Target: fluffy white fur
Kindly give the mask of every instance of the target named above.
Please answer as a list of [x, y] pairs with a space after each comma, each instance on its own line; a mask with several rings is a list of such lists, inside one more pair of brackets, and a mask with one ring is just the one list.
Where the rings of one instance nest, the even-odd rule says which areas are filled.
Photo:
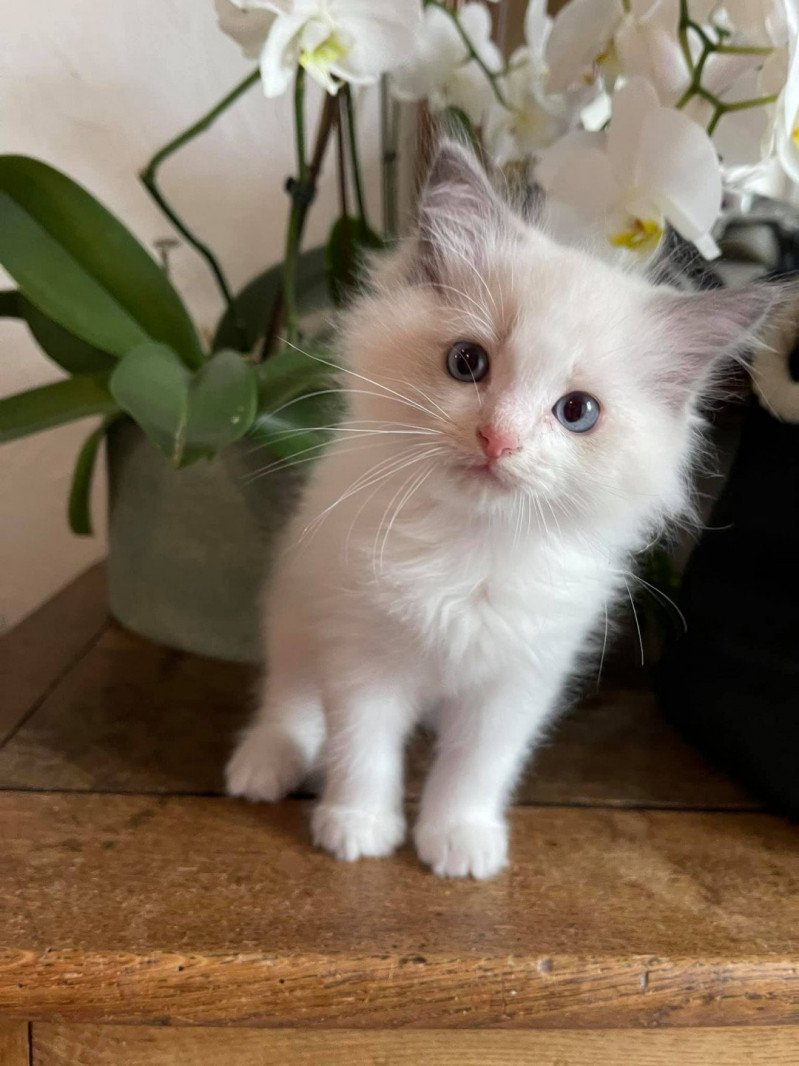
[[[767, 290], [682, 295], [557, 245], [504, 204], [472, 158], [458, 146], [443, 146], [423, 196], [417, 237], [375, 271], [372, 288], [347, 316], [342, 335], [350, 413], [310, 479], [266, 597], [266, 677], [260, 708], [228, 765], [228, 791], [255, 800], [277, 801], [321, 764], [325, 785], [312, 819], [314, 841], [341, 859], [388, 855], [404, 838], [402, 746], [420, 719], [436, 727], [437, 751], [413, 834], [419, 857], [439, 875], [491, 877], [507, 863], [505, 807], [522, 765], [560, 701], [565, 687], [619, 594], [625, 596], [630, 556], [687, 506], [687, 472], [699, 425], [695, 404], [719, 356], [747, 336], [772, 300]], [[478, 384], [457, 382], [445, 372], [445, 354], [457, 339], [479, 342], [491, 358], [489, 377]], [[559, 396], [582, 389], [599, 399], [602, 417], [588, 434], [568, 433], [551, 412]], [[476, 431], [485, 425], [517, 436], [521, 447], [486, 469]]]

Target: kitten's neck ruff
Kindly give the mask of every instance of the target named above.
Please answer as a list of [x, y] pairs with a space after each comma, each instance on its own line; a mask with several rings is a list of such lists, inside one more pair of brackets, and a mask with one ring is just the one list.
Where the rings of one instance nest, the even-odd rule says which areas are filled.
[[570, 512], [553, 501], [526, 491], [474, 494], [458, 491], [436, 471], [416, 486], [389, 482], [364, 506], [355, 494], [337, 518], [346, 533], [343, 549], [360, 557], [372, 579], [411, 583], [427, 573], [448, 574], [454, 579], [481, 580], [495, 574], [512, 581], [523, 581], [525, 575], [536, 571], [540, 579], [558, 581], [565, 568], [612, 570], [641, 539], [631, 540], [628, 522], [622, 530], [588, 529], [577, 512]]

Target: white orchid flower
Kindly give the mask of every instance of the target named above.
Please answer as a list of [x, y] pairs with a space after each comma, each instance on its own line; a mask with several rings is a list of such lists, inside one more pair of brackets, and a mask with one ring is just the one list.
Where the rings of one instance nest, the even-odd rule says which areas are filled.
[[641, 78], [632, 78], [614, 95], [612, 119], [607, 133], [571, 132], [544, 154], [535, 175], [552, 200], [569, 208], [585, 227], [599, 225], [610, 245], [646, 255], [656, 250], [668, 222], [709, 259], [719, 252], [709, 232], [720, 214], [722, 188], [720, 168], [714, 147], [704, 130], [684, 114], [661, 105], [653, 85]]
[[[786, 174], [795, 182], [799, 183], [799, 43], [794, 36], [789, 52], [778, 53], [788, 70], [774, 110], [774, 143], [779, 161]], [[779, 76], [778, 65], [780, 58], [775, 58], [772, 64], [767, 63], [764, 67], [764, 72], [768, 75], [773, 68], [772, 81], [769, 87], [773, 90]]]
[[[765, 158], [773, 154], [774, 106], [761, 106], [726, 112], [712, 125], [716, 107], [711, 101], [696, 94], [683, 107], [683, 112], [704, 128], [712, 130], [711, 136], [725, 171], [734, 168], [758, 167]], [[725, 105], [756, 99], [778, 93], [785, 81], [785, 61], [780, 50], [776, 50], [764, 60], [762, 55], [711, 55], [705, 64], [702, 80], [702, 87]]]
[[[703, 69], [702, 87], [726, 105], [755, 100], [777, 99], [777, 103], [768, 103], [725, 112], [712, 126], [716, 106], [709, 100], [696, 95], [687, 104], [683, 111], [705, 128], [712, 128], [712, 139], [721, 159], [724, 175], [739, 184], [748, 177], [757, 177], [776, 152], [786, 161], [789, 175], [792, 155], [796, 159], [798, 147], [794, 135], [799, 141], [799, 116], [789, 114], [793, 101], [799, 106], [799, 85], [794, 93], [789, 84], [793, 51], [796, 45], [797, 29], [784, 19], [788, 8], [771, 4], [771, 13], [782, 12], [781, 18], [769, 21], [775, 35], [769, 39], [770, 54], [712, 54]], [[736, 33], [728, 41], [733, 44], [751, 45], [752, 37], [741, 37]], [[794, 69], [793, 78], [799, 81], [799, 64]], [[781, 45], [774, 44], [774, 38], [785, 42]], [[766, 19], [766, 7], [762, 6], [761, 13]], [[799, 174], [799, 160], [793, 166]]]
[[610, 90], [620, 74], [626, 77], [643, 76], [654, 85], [663, 103], [674, 103], [688, 85], [689, 75], [678, 36], [680, 12], [679, 0], [570, 0], [555, 17], [547, 48], [547, 60], [551, 70], [550, 89], [560, 91], [571, 86], [592, 83], [600, 74]]
[[689, 84], [689, 73], [678, 38], [679, 16], [679, 0], [630, 0], [629, 7], [617, 27], [611, 44], [619, 70], [627, 77], [643, 76], [655, 87], [661, 103], [674, 105]]
[[[418, 25], [412, 55], [392, 72], [392, 91], [398, 99], [408, 101], [427, 100], [432, 110], [438, 111], [448, 107], [456, 107], [463, 111], [475, 125], [481, 124], [487, 108], [494, 97], [492, 85], [479, 65], [472, 57], [451, 15], [435, 4], [424, 8], [423, 21]], [[459, 23], [485, 67], [492, 73], [497, 74], [503, 67], [502, 54], [491, 39], [491, 19], [487, 8], [482, 3], [467, 3], [456, 13]]]
[[536, 81], [543, 85], [548, 75], [548, 68], [546, 58], [546, 47], [552, 29], [553, 19], [547, 13], [547, 0], [529, 0], [524, 22], [524, 31], [525, 41]]
[[483, 134], [488, 151], [497, 166], [529, 159], [563, 135], [572, 123], [573, 117], [585, 101], [582, 94], [547, 94], [546, 88], [549, 72], [545, 56], [546, 45], [553, 20], [546, 14], [546, 0], [530, 0], [525, 17], [525, 32], [526, 44], [517, 49], [510, 58], [507, 73], [498, 81], [504, 103], [493, 100], [486, 115]]
[[734, 30], [746, 36], [749, 44], [768, 43], [771, 38], [770, 30], [775, 21], [782, 22], [782, 0], [724, 0], [723, 8]]
[[549, 89], [553, 92], [563, 91], [577, 85], [592, 83], [595, 79], [598, 65], [607, 55], [612, 39], [625, 14], [623, 0], [569, 0], [555, 16], [546, 47], [546, 60], [550, 70]]
[[[411, 51], [416, 26], [421, 16], [420, 0], [229, 0], [225, 6], [229, 8], [231, 1], [248, 19], [258, 15], [271, 21], [260, 23], [266, 33], [259, 54], [264, 93], [270, 97], [278, 96], [286, 90], [299, 64], [327, 91], [334, 95], [342, 82], [361, 84], [372, 83], [403, 60]], [[242, 19], [234, 23], [228, 12], [222, 28], [236, 38], [243, 47], [253, 48], [257, 30]], [[241, 39], [247, 30], [247, 44]], [[218, 13], [221, 0], [216, 0]]]
[[550, 145], [566, 132], [570, 124], [567, 107], [562, 99], [547, 97], [539, 91], [533, 61], [523, 46], [511, 57], [508, 74], [501, 79], [499, 83], [505, 104], [492, 101], [485, 118], [483, 134], [488, 152], [496, 164], [501, 167], [509, 163], [528, 159]]

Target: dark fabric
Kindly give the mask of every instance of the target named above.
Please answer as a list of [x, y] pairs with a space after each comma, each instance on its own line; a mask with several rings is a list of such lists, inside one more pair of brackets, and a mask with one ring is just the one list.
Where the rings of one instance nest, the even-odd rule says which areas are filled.
[[716, 762], [726, 767], [773, 807], [799, 817], [799, 426], [777, 422], [755, 403], [747, 413], [736, 459], [722, 497], [689, 563], [679, 600], [689, 631], [669, 643], [657, 672], [656, 683], [662, 709], [684, 734]]

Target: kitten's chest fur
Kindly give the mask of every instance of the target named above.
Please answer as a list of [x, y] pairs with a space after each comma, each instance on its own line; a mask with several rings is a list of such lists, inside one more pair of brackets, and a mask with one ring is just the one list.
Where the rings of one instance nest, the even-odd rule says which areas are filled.
[[368, 578], [368, 594], [384, 613], [399, 623], [417, 643], [422, 654], [433, 653], [445, 668], [473, 680], [505, 663], [517, 668], [524, 663], [539, 669], [543, 658], [558, 662], [582, 644], [614, 587], [613, 566], [576, 547], [534, 535], [514, 537], [513, 533], [440, 528], [436, 536], [411, 524], [399, 530], [384, 554], [380, 568]]

